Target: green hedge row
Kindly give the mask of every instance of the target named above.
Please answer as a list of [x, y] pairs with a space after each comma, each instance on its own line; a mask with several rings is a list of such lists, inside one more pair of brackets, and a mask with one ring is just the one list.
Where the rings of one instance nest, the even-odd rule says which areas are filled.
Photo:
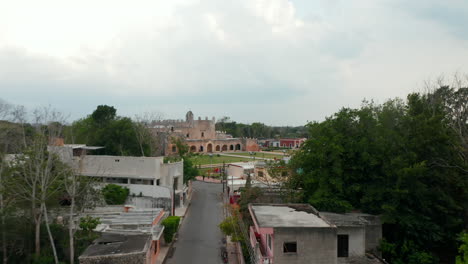
[[162, 221], [162, 225], [165, 227], [164, 232], [164, 236], [166, 243], [168, 243], [172, 242], [174, 235], [177, 231], [179, 226], [180, 220], [181, 218], [178, 216], [170, 216], [168, 217]]

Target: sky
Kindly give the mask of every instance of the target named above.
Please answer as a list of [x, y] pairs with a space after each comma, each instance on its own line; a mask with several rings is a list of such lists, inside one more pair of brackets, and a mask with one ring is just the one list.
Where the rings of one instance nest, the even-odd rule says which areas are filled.
[[426, 82], [456, 74], [468, 74], [468, 1], [462, 0], [289, 0], [124, 0], [86, 0], [74, 1], [52, 0], [31, 1], [19, 0], [0, 0], [0, 98], [12, 104], [23, 105], [28, 109], [50, 105], [67, 116], [70, 122], [88, 115], [100, 104], [114, 105], [119, 115], [132, 117], [138, 114], [154, 112], [168, 119], [182, 119], [189, 109], [197, 116], [220, 117], [227, 116], [238, 122], [250, 123], [259, 121], [271, 125], [303, 125], [310, 121], [321, 121], [344, 107], [358, 107], [364, 99], [381, 103], [388, 99], [398, 97], [404, 98], [408, 93], [422, 91]]

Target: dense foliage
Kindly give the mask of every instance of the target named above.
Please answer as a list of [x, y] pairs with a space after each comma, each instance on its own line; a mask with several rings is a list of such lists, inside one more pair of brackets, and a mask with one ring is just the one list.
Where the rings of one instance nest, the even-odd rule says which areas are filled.
[[381, 105], [365, 102], [360, 109], [344, 108], [321, 123], [314, 122], [308, 125], [310, 138], [293, 158], [291, 164], [295, 173], [291, 179], [293, 186], [304, 190], [305, 200], [320, 210], [339, 212], [344, 212], [352, 209], [374, 214], [381, 214], [384, 222], [384, 240], [382, 247], [385, 258], [394, 264], [453, 263], [456, 253], [457, 245], [456, 238], [467, 222], [466, 218], [468, 190], [467, 142], [468, 88], [453, 89], [448, 87], [442, 87], [429, 94], [416, 93], [408, 95], [407, 100], [391, 100]]
[[216, 124], [216, 130], [223, 131], [236, 137], [261, 138], [288, 138], [307, 137], [307, 128], [303, 126], [294, 127], [290, 127], [286, 126], [282, 127], [269, 126], [262, 123], [257, 122], [250, 124], [236, 123], [238, 122], [233, 121], [228, 117], [222, 117]]
[[178, 150], [177, 157], [183, 159], [183, 169], [184, 173], [183, 178], [183, 182], [185, 183], [195, 178], [199, 173], [198, 169], [196, 168], [191, 159], [192, 155], [193, 155], [189, 150], [188, 145], [180, 138], [172, 138], [171, 140], [176, 146]]
[[72, 143], [85, 144], [95, 146], [102, 146], [105, 148], [100, 150], [101, 154], [125, 156], [152, 156], [155, 151], [155, 143], [147, 127], [140, 123], [132, 121], [129, 117], [120, 117], [116, 115], [116, 110], [113, 106], [99, 105], [95, 111], [87, 117], [74, 122], [66, 131], [66, 139], [67, 143]]
[[462, 233], [461, 233], [459, 237], [459, 241], [462, 243], [459, 248], [459, 250], [458, 250], [460, 255], [456, 257], [456, 264], [468, 264], [468, 233], [464, 232]]
[[180, 221], [180, 217], [178, 216], [170, 216], [163, 220], [161, 224], [164, 226], [164, 238], [166, 242], [167, 243], [171, 243], [173, 239], [174, 235], [177, 231], [179, 226]]
[[107, 204], [111, 205], [115, 205], [124, 204], [127, 197], [128, 197], [129, 193], [129, 189], [125, 187], [122, 187], [118, 185], [114, 184], [108, 184], [102, 189], [102, 193], [104, 197]]

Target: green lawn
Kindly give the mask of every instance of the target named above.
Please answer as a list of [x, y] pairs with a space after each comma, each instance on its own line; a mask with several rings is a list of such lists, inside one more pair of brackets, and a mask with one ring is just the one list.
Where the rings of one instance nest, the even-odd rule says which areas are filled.
[[[210, 176], [211, 174], [211, 177], [221, 177], [221, 173], [219, 172], [217, 173], [214, 172], [214, 168], [202, 168], [198, 170], [200, 175]], [[219, 169], [220, 172], [222, 170], [222, 165]]]
[[[257, 159], [260, 158], [274, 159], [275, 158], [280, 159], [284, 157], [284, 155], [279, 154], [275, 154], [260, 152], [256, 152], [256, 155], [253, 156]], [[238, 155], [242, 156], [251, 157], [251, 155], [247, 152], [237, 152], [233, 153], [225, 153], [228, 154]]]
[[196, 165], [216, 164], [225, 162], [226, 163], [239, 162], [250, 161], [251, 159], [247, 157], [245, 158], [236, 157], [220, 156], [218, 158], [217, 154], [213, 154], [212, 160], [209, 155], [201, 155], [193, 156], [190, 158], [194, 164], [195, 165]]

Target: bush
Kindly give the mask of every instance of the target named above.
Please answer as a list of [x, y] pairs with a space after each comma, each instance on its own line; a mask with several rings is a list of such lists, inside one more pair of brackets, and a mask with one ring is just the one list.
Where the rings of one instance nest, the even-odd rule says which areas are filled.
[[100, 218], [96, 218], [89, 216], [84, 216], [86, 217], [81, 217], [80, 220], [79, 227], [83, 230], [88, 232], [93, 230], [101, 223]]
[[122, 187], [118, 185], [114, 184], [108, 184], [103, 188], [102, 192], [104, 196], [106, 203], [110, 205], [114, 205], [123, 204], [129, 194], [129, 189], [125, 187]]
[[180, 221], [180, 217], [178, 216], [170, 216], [168, 217], [162, 221], [162, 225], [165, 227], [164, 232], [164, 238], [166, 242], [167, 243], [168, 243], [172, 242], [174, 235], [177, 232]]

